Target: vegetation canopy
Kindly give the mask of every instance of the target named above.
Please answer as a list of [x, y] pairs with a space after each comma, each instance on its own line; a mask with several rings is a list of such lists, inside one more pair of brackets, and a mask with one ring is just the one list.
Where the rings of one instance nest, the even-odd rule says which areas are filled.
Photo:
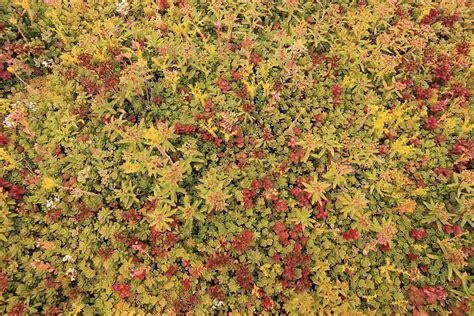
[[468, 315], [473, 313], [474, 199], [474, 161], [472, 73], [472, 5], [469, 1], [355, 0], [13, 0], [0, 2], [0, 315]]

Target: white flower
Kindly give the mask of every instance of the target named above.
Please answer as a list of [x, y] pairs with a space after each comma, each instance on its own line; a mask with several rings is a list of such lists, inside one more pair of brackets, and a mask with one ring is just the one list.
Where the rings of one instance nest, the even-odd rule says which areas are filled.
[[67, 255], [63, 257], [62, 261], [65, 262], [74, 261], [72, 257], [73, 256]]
[[126, 0], [121, 0], [121, 1], [116, 3], [116, 12], [122, 15], [127, 15], [128, 13], [128, 5], [129, 5]]
[[5, 117], [3, 123], [4, 126], [8, 128], [15, 127], [19, 124], [18, 123], [22, 118], [23, 112], [22, 114], [21, 108], [22, 102], [18, 101], [12, 104], [11, 105], [11, 113], [6, 116]]
[[55, 207], [56, 207], [57, 203], [58, 201], [59, 203], [59, 199], [60, 198], [56, 197], [53, 199], [48, 199], [46, 202], [46, 206], [48, 210], [50, 210]]
[[21, 101], [18, 101], [12, 104], [12, 109], [15, 110], [20, 109], [21, 105]]
[[11, 114], [10, 114], [8, 115], [4, 118], [4, 119], [3, 123], [5, 127], [10, 128], [15, 127], [17, 124], [17, 122], [13, 119]]
[[49, 61], [43, 61], [42, 63], [43, 67], [50, 68], [53, 66], [54, 62], [54, 60], [52, 59], [47, 60]]
[[76, 270], [74, 268], [70, 268], [66, 271], [66, 275], [69, 276], [71, 281], [74, 281], [75, 280]]
[[214, 299], [213, 302], [213, 304], [212, 308], [215, 309], [219, 307], [225, 303], [225, 302], [217, 300], [218, 299]]
[[299, 40], [296, 40], [293, 45], [289, 47], [290, 52], [297, 56], [299, 56], [307, 51], [307, 49], [304, 44], [303, 41]]
[[34, 102], [29, 102], [25, 105], [27, 105], [27, 107], [33, 111], [36, 111], [36, 103]]

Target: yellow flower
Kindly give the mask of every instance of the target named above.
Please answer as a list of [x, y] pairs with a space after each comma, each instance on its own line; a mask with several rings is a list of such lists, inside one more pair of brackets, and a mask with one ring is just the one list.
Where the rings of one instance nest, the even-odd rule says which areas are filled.
[[47, 177], [46, 176], [43, 180], [42, 185], [43, 188], [48, 190], [54, 187], [55, 186], [55, 182], [54, 179]]

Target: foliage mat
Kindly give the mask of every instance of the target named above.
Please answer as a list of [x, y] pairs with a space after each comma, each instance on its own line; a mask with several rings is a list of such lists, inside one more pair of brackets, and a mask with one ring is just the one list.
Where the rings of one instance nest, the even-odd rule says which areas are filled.
[[473, 312], [473, 213], [474, 157], [472, 83], [472, 4], [466, 0], [415, 1], [409, 0], [86, 0], [2, 0], [0, 10], [0, 315], [467, 315]]

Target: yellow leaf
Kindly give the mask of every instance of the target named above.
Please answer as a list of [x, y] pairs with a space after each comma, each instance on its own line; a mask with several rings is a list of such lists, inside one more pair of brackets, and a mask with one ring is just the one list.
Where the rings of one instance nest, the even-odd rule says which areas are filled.
[[269, 275], [269, 269], [271, 268], [271, 264], [268, 263], [263, 265], [260, 268], [260, 269], [265, 277], [268, 277]]
[[252, 290], [252, 293], [255, 297], [260, 298], [261, 296], [260, 292], [260, 288], [255, 285], [254, 286]]
[[143, 138], [149, 142], [149, 143], [154, 144], [158, 143], [159, 139], [159, 135], [158, 130], [153, 126], [151, 126], [143, 132]]
[[16, 161], [2, 148], [0, 148], [0, 161], [2, 161], [2, 160], [7, 162], [7, 165], [3, 167], [6, 170], [12, 170], [16, 168]]
[[266, 97], [270, 94], [270, 91], [272, 86], [270, 82], [266, 81], [265, 82], [261, 81], [260, 80], [259, 84], [263, 89], [263, 96]]
[[79, 305], [73, 304], [73, 310], [69, 313], [67, 314], [70, 316], [75, 316], [79, 315], [81, 311], [84, 307], [86, 305], [82, 304], [77, 304]]
[[411, 194], [413, 196], [423, 196], [427, 194], [427, 193], [426, 189], [422, 188], [418, 188], [414, 190]]
[[122, 169], [123, 167], [125, 173], [127, 174], [140, 172], [141, 170], [140, 164], [138, 163], [134, 163], [130, 161], [126, 161], [122, 166]]
[[255, 97], [256, 93], [257, 85], [253, 84], [255, 83], [250, 83], [245, 80], [243, 80], [244, 85], [245, 85], [247, 90], [249, 94], [252, 99]]
[[401, 137], [395, 141], [391, 147], [390, 154], [392, 156], [397, 155], [401, 157], [406, 157], [412, 152], [413, 148], [411, 145], [406, 145], [407, 141], [406, 137]]
[[397, 207], [398, 212], [402, 215], [406, 213], [412, 213], [414, 212], [417, 205], [416, 201], [409, 199], [404, 199], [401, 204]]
[[369, 107], [370, 110], [374, 112], [373, 130], [379, 133], [383, 133], [386, 129], [384, 127], [388, 119], [388, 115], [387, 111], [380, 109], [376, 106], [372, 106], [374, 107]]
[[165, 307], [167, 305], [167, 301], [163, 298], [157, 303], [162, 307]]

